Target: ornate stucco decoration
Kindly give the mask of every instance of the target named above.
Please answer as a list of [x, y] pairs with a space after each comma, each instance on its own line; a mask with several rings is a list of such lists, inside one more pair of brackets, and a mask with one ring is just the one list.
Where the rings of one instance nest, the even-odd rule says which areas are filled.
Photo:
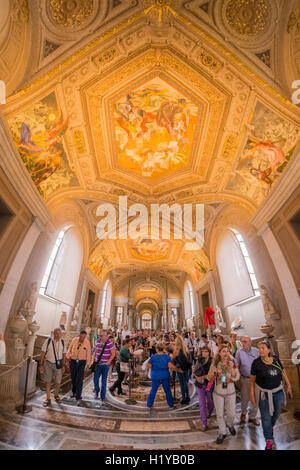
[[29, 11], [28, 0], [11, 0], [11, 15], [14, 20], [19, 22], [28, 23], [29, 19]]
[[70, 28], [79, 26], [87, 22], [91, 16], [93, 11], [93, 0], [50, 0], [49, 7], [49, 11], [52, 21], [56, 24], [63, 27]]
[[161, 23], [177, 15], [175, 9], [178, 3], [177, 0], [144, 0], [144, 8], [145, 6], [144, 14], [150, 18], [155, 20]]
[[228, 0], [226, 7], [226, 18], [231, 28], [241, 35], [254, 36], [264, 31], [269, 19], [270, 12], [268, 3], [264, 0]]

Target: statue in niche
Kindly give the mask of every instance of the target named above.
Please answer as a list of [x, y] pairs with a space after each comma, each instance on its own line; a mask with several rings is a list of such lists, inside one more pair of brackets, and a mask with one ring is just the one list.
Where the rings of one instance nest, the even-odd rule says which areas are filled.
[[271, 318], [276, 314], [276, 311], [268, 294], [267, 288], [263, 285], [261, 285], [259, 289], [261, 294], [261, 297], [264, 309], [266, 322], [267, 326], [272, 324]]
[[76, 307], [75, 307], [73, 319], [71, 323], [71, 326], [76, 326], [78, 323], [79, 316], [80, 314], [79, 307], [79, 303], [77, 303]]
[[92, 306], [90, 303], [89, 305], [86, 311], [85, 310], [84, 323], [88, 325], [89, 324], [92, 312], [91, 313], [92, 307]]
[[29, 297], [25, 300], [23, 307], [23, 309], [29, 311], [34, 309], [36, 303], [37, 297], [37, 283], [35, 282], [31, 284], [30, 289]]

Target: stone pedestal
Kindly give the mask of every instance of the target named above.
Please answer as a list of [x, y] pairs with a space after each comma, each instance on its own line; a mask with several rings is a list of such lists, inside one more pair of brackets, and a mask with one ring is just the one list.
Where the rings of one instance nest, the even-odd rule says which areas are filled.
[[[27, 397], [33, 396], [36, 391], [36, 386], [37, 366], [39, 364], [35, 361], [31, 361], [31, 362], [29, 366], [28, 378], [27, 389]], [[27, 361], [22, 367], [20, 371], [20, 375], [19, 390], [22, 395], [24, 394], [25, 390], [25, 384], [27, 368]]]
[[24, 357], [25, 347], [22, 340], [19, 338], [10, 338], [6, 340], [6, 360], [7, 364], [11, 365], [15, 365], [23, 361]]
[[[281, 361], [284, 367], [291, 384], [293, 393], [293, 398], [292, 403], [294, 411], [294, 416], [300, 420], [300, 369], [299, 364], [296, 364], [291, 360], [292, 354], [291, 346], [294, 340], [292, 337], [292, 339], [283, 337], [279, 337], [276, 341], [278, 350], [278, 354]], [[289, 401], [288, 404], [292, 402]]]
[[[16, 368], [4, 376], [0, 378], [0, 409], [10, 410], [21, 404], [23, 401], [23, 397], [19, 390], [20, 373], [20, 369]], [[13, 366], [5, 365], [0, 365], [0, 375], [5, 372], [9, 370], [13, 369]]]

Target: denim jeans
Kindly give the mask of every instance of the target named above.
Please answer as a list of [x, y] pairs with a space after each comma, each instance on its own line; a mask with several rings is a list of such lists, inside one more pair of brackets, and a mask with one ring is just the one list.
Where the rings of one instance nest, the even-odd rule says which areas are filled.
[[284, 394], [282, 390], [277, 391], [279, 392], [273, 393], [273, 397], [274, 411], [273, 416], [270, 416], [269, 407], [269, 402], [267, 394], [265, 392], [265, 398], [263, 401], [260, 396], [259, 407], [261, 415], [263, 431], [266, 441], [270, 441], [273, 442], [273, 428], [276, 422], [279, 417], [281, 412], [281, 408], [284, 400]]
[[101, 389], [101, 399], [104, 400], [106, 395], [107, 378], [109, 369], [110, 366], [105, 364], [99, 364], [94, 374], [94, 383], [95, 393], [98, 394], [100, 389], [99, 386], [99, 381], [101, 376], [102, 376]]
[[182, 398], [184, 400], [188, 398], [189, 398], [189, 391], [188, 387], [189, 377], [189, 370], [187, 371], [182, 372], [184, 373], [177, 372], [178, 378], [180, 383]]
[[152, 406], [154, 402], [157, 391], [160, 384], [162, 384], [166, 397], [169, 407], [173, 407], [173, 398], [171, 393], [170, 384], [170, 377], [163, 379], [152, 379], [152, 388], [149, 394], [147, 402], [147, 407], [152, 407]]

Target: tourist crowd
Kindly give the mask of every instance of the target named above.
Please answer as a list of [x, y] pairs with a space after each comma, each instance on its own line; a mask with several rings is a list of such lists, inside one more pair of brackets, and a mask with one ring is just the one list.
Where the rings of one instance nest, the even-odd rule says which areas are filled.
[[[51, 384], [55, 384], [54, 397], [57, 403], [61, 403], [59, 392], [62, 376], [66, 369], [70, 370], [72, 382], [72, 396], [81, 404], [84, 374], [89, 368], [94, 374], [94, 399], [105, 401], [108, 379], [112, 383], [108, 391], [113, 395], [125, 395], [122, 385], [127, 386], [132, 375], [133, 365], [140, 364], [150, 375], [152, 386], [147, 402], [148, 410], [152, 409], [158, 388], [162, 384], [168, 406], [173, 410], [174, 400], [171, 390], [171, 384], [178, 380], [181, 393], [181, 405], [188, 405], [191, 399], [190, 394], [195, 387], [197, 392], [202, 430], [209, 430], [209, 419], [215, 409], [218, 428], [217, 444], [221, 444], [227, 436], [226, 427], [231, 435], [235, 435], [236, 401], [238, 392], [241, 403], [240, 425], [245, 425], [248, 412], [248, 422], [256, 426], [260, 425], [257, 415], [259, 409], [266, 445], [265, 450], [271, 450], [274, 442], [273, 429], [280, 415], [285, 396], [284, 381], [287, 395], [292, 398], [291, 385], [279, 357], [273, 354], [271, 345], [268, 340], [258, 341], [257, 348], [252, 346], [251, 337], [243, 336], [239, 342], [236, 332], [232, 332], [228, 340], [221, 335], [214, 335], [209, 339], [205, 333], [198, 337], [195, 332], [174, 332], [142, 330], [129, 330], [126, 325], [121, 331], [99, 329], [93, 337], [91, 345], [84, 330], [72, 340], [67, 350], [62, 337], [60, 328], [55, 328], [53, 337], [46, 340], [43, 346], [40, 361], [40, 371], [46, 384], [46, 394], [45, 407], [51, 405]], [[112, 374], [114, 369], [118, 375], [114, 382]]]

